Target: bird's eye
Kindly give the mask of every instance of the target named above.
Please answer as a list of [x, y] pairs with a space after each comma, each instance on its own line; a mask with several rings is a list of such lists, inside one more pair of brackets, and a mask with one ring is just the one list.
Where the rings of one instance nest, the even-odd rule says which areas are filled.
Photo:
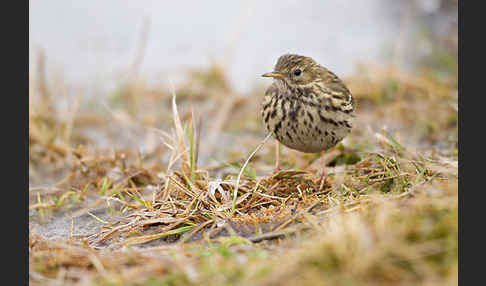
[[296, 69], [294, 72], [294, 75], [297, 76], [301, 75], [302, 71], [300, 69]]

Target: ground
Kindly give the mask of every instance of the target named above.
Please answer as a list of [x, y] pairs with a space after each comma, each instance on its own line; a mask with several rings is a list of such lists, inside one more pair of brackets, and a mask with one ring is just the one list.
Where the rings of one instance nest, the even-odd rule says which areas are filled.
[[319, 184], [319, 154], [305, 154], [282, 147], [282, 171], [274, 174], [274, 142], [269, 140], [251, 156], [266, 136], [259, 110], [265, 87], [257, 87], [249, 94], [239, 95], [228, 85], [223, 68], [216, 65], [207, 70], [190, 72], [187, 81], [178, 86], [150, 87], [141, 77], [121, 84], [115, 92], [103, 98], [68, 96], [62, 82], [52, 83], [41, 77], [32, 80], [29, 98], [29, 175], [30, 183], [29, 198], [29, 279], [33, 285], [240, 285], [420, 285], [457, 285], [458, 192], [457, 123], [457, 69], [444, 73], [424, 68], [409, 73], [394, 67], [361, 66], [353, 76], [343, 78], [357, 101], [355, 126], [349, 136], [326, 154], [328, 175], [324, 186]]

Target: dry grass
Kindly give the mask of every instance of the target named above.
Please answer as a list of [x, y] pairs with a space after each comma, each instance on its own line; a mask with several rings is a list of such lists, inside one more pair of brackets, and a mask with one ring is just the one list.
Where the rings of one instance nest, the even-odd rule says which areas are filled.
[[[252, 154], [265, 137], [259, 116], [260, 88], [246, 97], [239, 97], [230, 88], [220, 67], [215, 66], [206, 72], [194, 72], [182, 88], [151, 90], [139, 77], [136, 84], [117, 92], [102, 112], [91, 111], [82, 105], [66, 119], [52, 103], [55, 95], [45, 96], [46, 85], [30, 91], [30, 170], [31, 186], [43, 176], [60, 177], [48, 188], [32, 187], [30, 191], [31, 233], [29, 239], [30, 282], [34, 284], [117, 285], [449, 285], [457, 284], [457, 83], [455, 78], [439, 79], [429, 72], [406, 75], [393, 68], [378, 70], [368, 67], [356, 76], [346, 79], [358, 102], [358, 124], [349, 137], [326, 156], [330, 173], [324, 187], [319, 186], [317, 156], [283, 149], [283, 165], [287, 170], [272, 175], [273, 144], [266, 144]], [[36, 234], [54, 217], [65, 217], [72, 220], [70, 235], [54, 238]], [[99, 226], [94, 232], [77, 234], [74, 219], [86, 215]], [[123, 148], [108, 147], [93, 140], [127, 143]], [[95, 130], [98, 137], [89, 136]]]

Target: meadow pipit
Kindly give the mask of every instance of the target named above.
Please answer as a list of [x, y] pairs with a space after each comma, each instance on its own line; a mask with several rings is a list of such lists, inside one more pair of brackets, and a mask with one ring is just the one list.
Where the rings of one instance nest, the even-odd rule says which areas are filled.
[[277, 139], [276, 162], [276, 170], [280, 169], [279, 149], [278, 142], [290, 148], [307, 153], [314, 153], [321, 152], [322, 167], [321, 180], [325, 175], [325, 167], [324, 152], [337, 144], [351, 131], [354, 107], [354, 100], [349, 90], [335, 74], [317, 63], [312, 58], [293, 54], [286, 54], [279, 58], [272, 72], [264, 74], [263, 77], [270, 77], [274, 79], [272, 85], [266, 90], [262, 106], [262, 116], [267, 129]]

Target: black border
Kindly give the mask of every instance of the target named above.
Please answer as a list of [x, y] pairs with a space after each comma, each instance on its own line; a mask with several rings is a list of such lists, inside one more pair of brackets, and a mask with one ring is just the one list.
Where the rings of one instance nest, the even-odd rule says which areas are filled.
[[[485, 78], [483, 70], [485, 62], [484, 25], [484, 10], [480, 1], [472, 1], [458, 0], [459, 6], [458, 55], [459, 66], [458, 81], [459, 103], [458, 121], [459, 137], [458, 141], [459, 149], [459, 165], [458, 196], [459, 213], [458, 238], [458, 265], [459, 285], [484, 285], [483, 271], [482, 256], [483, 252], [481, 248], [484, 238], [480, 232], [484, 227], [483, 215], [485, 198], [484, 184], [481, 179], [485, 178], [483, 158], [485, 141], [483, 140], [485, 120], [480, 116], [485, 114], [484, 89]], [[468, 34], [470, 40], [468, 45], [464, 44]], [[465, 10], [466, 2], [468, 6]], [[476, 229], [478, 233], [473, 233]]]
[[28, 68], [29, 52], [29, 1], [12, 1], [3, 3], [2, 12], [0, 23], [2, 39], [1, 44], [3, 58], [1, 67], [3, 71], [1, 97], [2, 101], [1, 124], [1, 135], [3, 169], [1, 173], [2, 183], [3, 201], [1, 211], [2, 227], [4, 231], [2, 237], [4, 249], [4, 261], [9, 263], [4, 268], [4, 275], [11, 276], [2, 278], [7, 284], [18, 285], [29, 285], [28, 267], [29, 263], [29, 251], [28, 247], [29, 235], [28, 219], [29, 191], [28, 171], [29, 165], [29, 141], [28, 104], [29, 82]]

